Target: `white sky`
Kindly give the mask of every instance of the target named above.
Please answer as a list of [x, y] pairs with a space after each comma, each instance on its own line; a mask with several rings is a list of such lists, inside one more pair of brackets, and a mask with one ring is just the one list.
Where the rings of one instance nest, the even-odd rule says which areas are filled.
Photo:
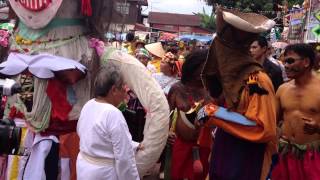
[[148, 0], [148, 4], [149, 4], [148, 8], [144, 8], [142, 13], [147, 15], [149, 11], [162, 12], [176, 13], [185, 14], [191, 14], [199, 12], [202, 12], [203, 7], [204, 7], [207, 14], [211, 14], [212, 8], [212, 7], [206, 5], [204, 1], [202, 0]]

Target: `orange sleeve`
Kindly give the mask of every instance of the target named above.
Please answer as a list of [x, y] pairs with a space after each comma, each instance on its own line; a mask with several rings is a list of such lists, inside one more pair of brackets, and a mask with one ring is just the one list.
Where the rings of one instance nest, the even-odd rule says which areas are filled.
[[[254, 142], [263, 143], [268, 142], [276, 137], [276, 114], [275, 95], [272, 83], [268, 76], [262, 72], [257, 73], [258, 79], [258, 85], [268, 91], [268, 94], [262, 95], [255, 93], [253, 95], [249, 95], [249, 91], [246, 87], [242, 93], [239, 105], [240, 106], [239, 112], [243, 112], [242, 114], [249, 119], [255, 121], [257, 124], [257, 126], [246, 126], [233, 123], [218, 119], [212, 119], [210, 123], [211, 123], [231, 134], [237, 137], [250, 141]], [[241, 111], [241, 106], [245, 110]]]

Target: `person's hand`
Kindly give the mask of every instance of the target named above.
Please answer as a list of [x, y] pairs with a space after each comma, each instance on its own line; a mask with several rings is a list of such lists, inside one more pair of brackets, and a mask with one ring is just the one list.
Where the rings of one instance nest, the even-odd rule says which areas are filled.
[[197, 113], [197, 117], [195, 123], [195, 125], [199, 127], [200, 126], [205, 124], [205, 123], [209, 118], [209, 117], [206, 111], [205, 106], [201, 108]]
[[172, 145], [175, 143], [176, 138], [176, 134], [173, 132], [169, 131], [168, 140], [167, 139], [167, 144]]
[[320, 128], [316, 121], [315, 120], [311, 118], [307, 118], [303, 117], [302, 119], [304, 122], [304, 130], [305, 134], [307, 134], [312, 135], [316, 133], [320, 133]]

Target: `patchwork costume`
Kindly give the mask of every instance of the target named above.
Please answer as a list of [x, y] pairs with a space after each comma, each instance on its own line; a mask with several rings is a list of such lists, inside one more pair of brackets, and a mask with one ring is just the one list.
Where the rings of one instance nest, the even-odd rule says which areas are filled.
[[274, 25], [274, 22], [261, 15], [250, 13], [242, 13], [238, 11], [218, 8], [217, 13], [217, 35], [211, 45], [207, 61], [202, 72], [202, 78], [206, 87], [213, 97], [224, 99], [225, 103], [220, 106], [209, 104], [202, 108], [198, 114], [198, 120], [208, 116], [216, 118], [208, 121], [217, 127], [215, 135], [209, 175], [210, 179], [244, 179], [249, 180], [266, 179], [271, 163], [271, 156], [275, 148], [276, 123], [275, 100], [274, 102], [275, 95], [271, 80], [263, 71], [261, 66], [254, 60], [250, 57], [248, 52], [249, 46], [258, 33], [268, 30]]

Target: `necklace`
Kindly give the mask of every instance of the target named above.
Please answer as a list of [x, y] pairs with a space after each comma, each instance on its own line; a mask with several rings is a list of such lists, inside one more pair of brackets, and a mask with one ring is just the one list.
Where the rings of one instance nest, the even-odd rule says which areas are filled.
[[40, 45], [38, 44], [49, 43], [53, 43], [59, 41], [65, 41], [73, 39], [73, 38], [83, 36], [81, 35], [71, 36], [63, 38], [52, 39], [42, 40], [33, 40], [35, 41], [28, 39], [26, 39], [19, 35], [17, 35], [16, 34], [15, 39], [16, 44], [21, 45], [25, 45], [29, 46], [35, 44]]
[[23, 48], [13, 40], [13, 47], [14, 47], [17, 48], [12, 51], [17, 51], [21, 53], [32, 54], [39, 51], [44, 50], [46, 50], [59, 47], [75, 41], [79, 39], [85, 35], [77, 35], [79, 36], [75, 36], [71, 39], [63, 40], [52, 42], [45, 43], [39, 44], [40, 45], [35, 47], [37, 48]]

